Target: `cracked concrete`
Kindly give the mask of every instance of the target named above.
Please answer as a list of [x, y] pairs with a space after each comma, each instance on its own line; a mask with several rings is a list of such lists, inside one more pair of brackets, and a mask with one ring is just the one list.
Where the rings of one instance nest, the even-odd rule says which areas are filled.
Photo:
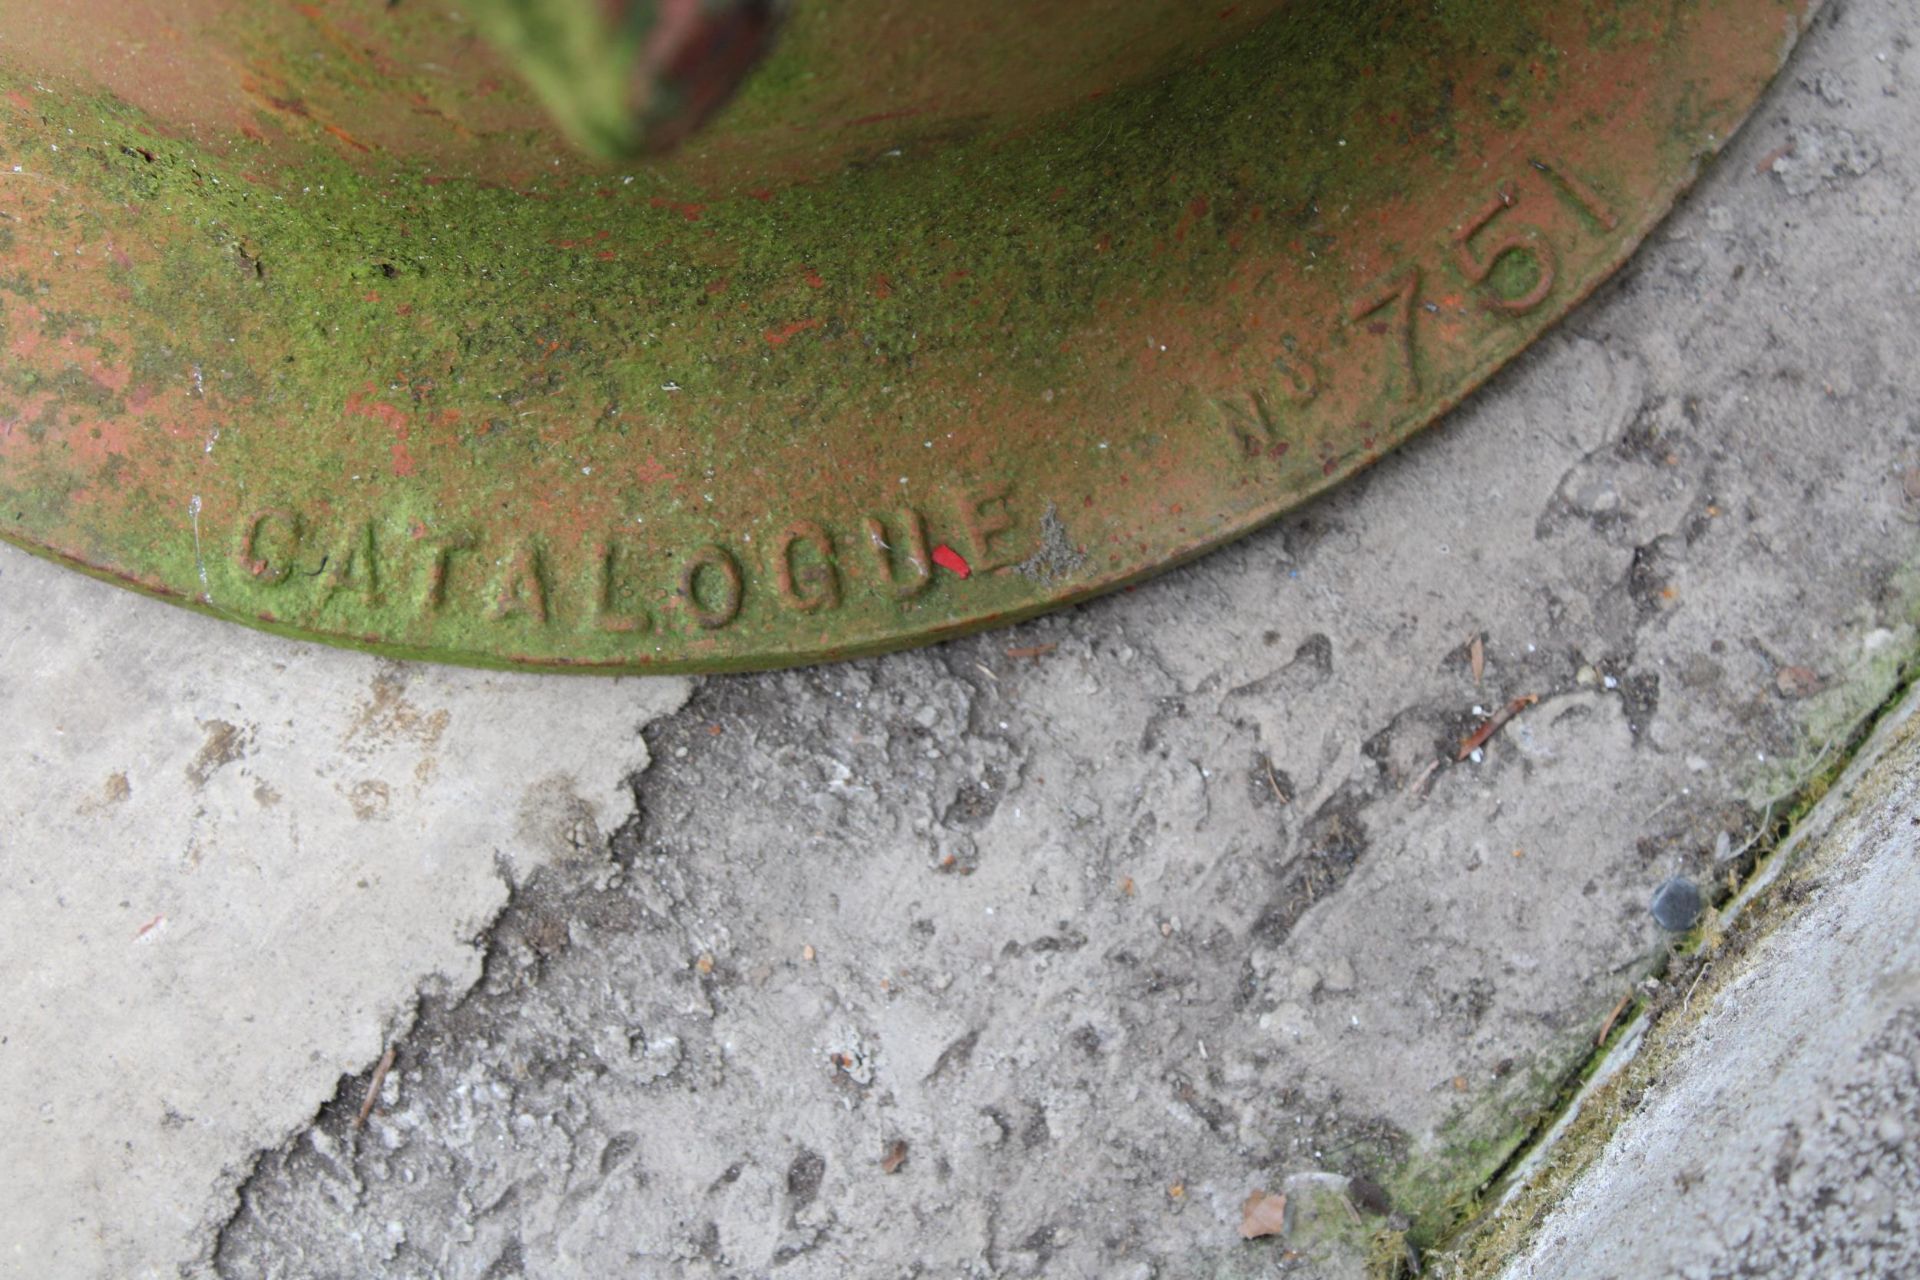
[[419, 991], [463, 990], [478, 977], [481, 943], [513, 880], [591, 849], [633, 811], [624, 776], [647, 761], [638, 728], [685, 699], [684, 681], [575, 683], [388, 663], [224, 627], [0, 548], [0, 718], [10, 729], [0, 752], [1, 967], [10, 977], [0, 1019], [0, 1089], [10, 1117], [0, 1140], [0, 1273], [32, 1277], [169, 1276], [206, 1261], [256, 1153], [298, 1131], [324, 1099], [408, 1025]]
[[[406, 963], [378, 961], [385, 987], [334, 991], [337, 1030], [293, 1090], [266, 1079], [243, 1100], [279, 1118], [210, 1136], [224, 1174], [148, 1160], [121, 1194], [174, 1198], [190, 1250], [140, 1258], [226, 1276], [1243, 1275], [1294, 1262], [1329, 1275], [1358, 1265], [1304, 1248], [1313, 1231], [1248, 1242], [1236, 1230], [1247, 1192], [1354, 1174], [1373, 1187], [1362, 1232], [1430, 1237], [1529, 1129], [1616, 1000], [1664, 944], [1645, 907], [1653, 884], [1679, 870], [1717, 886], [1769, 804], [1890, 690], [1914, 648], [1920, 520], [1920, 234], [1913, 226], [1914, 18], [1893, 0], [1831, 3], [1748, 129], [1616, 282], [1435, 432], [1276, 527], [1140, 589], [998, 635], [813, 671], [704, 681], [684, 711], [650, 723], [632, 820], [610, 804], [584, 825], [562, 795], [520, 828], [525, 776], [476, 756], [460, 770], [465, 820], [488, 825], [476, 892], [497, 904], [492, 845], [526, 858], [475, 983], [457, 924], [487, 918], [400, 899], [352, 960], [425, 946], [450, 976], [426, 986], [365, 1128], [353, 1126], [384, 1031], [404, 1027]], [[497, 731], [512, 741], [528, 729], [600, 781], [639, 763], [637, 686], [531, 680]], [[97, 677], [117, 596], [73, 579], [67, 690]], [[324, 656], [179, 618], [177, 651], [254, 646], [352, 666], [355, 697], [376, 677], [492, 681]], [[267, 718], [208, 705], [175, 751], [168, 777], [242, 746]], [[256, 668], [207, 686], [225, 697], [306, 697], [308, 675]], [[41, 1149], [89, 1176], [124, 1165], [112, 1145], [68, 1134]], [[9, 1011], [20, 1081], [48, 1072], [44, 1020]], [[52, 572], [8, 558], [0, 591], [45, 599]], [[28, 952], [58, 933], [22, 905], [7, 944]], [[29, 705], [16, 683], [2, 695], [18, 723], [56, 721], [51, 692]], [[288, 811], [353, 810], [358, 775]], [[1460, 741], [1517, 701], [1514, 719], [1462, 761]], [[335, 743], [322, 734], [308, 766], [332, 788]], [[104, 880], [126, 873], [118, 848], [80, 860]], [[142, 1000], [125, 979], [98, 988], [114, 1013]], [[214, 1059], [197, 1087], [219, 1093], [234, 1075]], [[71, 785], [100, 791], [120, 755]], [[275, 924], [279, 898], [234, 917]], [[58, 849], [102, 841], [78, 823]], [[311, 1113], [346, 1064], [358, 1073]], [[56, 1222], [38, 1240], [86, 1239]], [[292, 975], [260, 974], [283, 1000]]]

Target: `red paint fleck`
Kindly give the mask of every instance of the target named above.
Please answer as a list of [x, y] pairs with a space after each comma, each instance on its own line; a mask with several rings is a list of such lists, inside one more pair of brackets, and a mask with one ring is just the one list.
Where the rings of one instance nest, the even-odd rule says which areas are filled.
[[411, 537], [417, 541], [427, 537], [428, 529], [424, 522], [416, 519], [411, 524], [409, 530]]
[[931, 553], [931, 558], [935, 564], [950, 571], [963, 579], [970, 578], [972, 570], [966, 559], [949, 546], [943, 543], [936, 546]]
[[783, 326], [765, 331], [762, 336], [770, 346], [781, 347], [800, 333], [820, 326], [823, 322], [818, 317], [804, 320], [795, 321]]
[[689, 222], [700, 220], [707, 206], [703, 203], [675, 201], [665, 197], [650, 197], [649, 204], [654, 207], [672, 209], [678, 212]]
[[824, 288], [826, 281], [812, 267], [806, 267], [803, 277], [808, 286], [815, 289]]

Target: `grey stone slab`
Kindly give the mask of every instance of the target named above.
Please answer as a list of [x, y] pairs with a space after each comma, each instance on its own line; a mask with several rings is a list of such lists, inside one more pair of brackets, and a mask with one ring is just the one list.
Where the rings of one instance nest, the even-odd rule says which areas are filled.
[[207, 1253], [256, 1152], [303, 1126], [346, 1074], [362, 1070], [408, 1022], [419, 990], [462, 990], [479, 976], [479, 940], [508, 897], [508, 883], [553, 860], [597, 855], [634, 806], [624, 778], [647, 761], [639, 728], [685, 699], [684, 681], [568, 681], [397, 664], [261, 635], [168, 608], [0, 547], [0, 971], [6, 974], [0, 1011], [0, 1274], [25, 1277], [168, 1276]]
[[1824, 804], [1823, 833], [1799, 852], [1790, 875], [1801, 904], [1789, 921], [1719, 974], [1694, 1019], [1662, 1050], [1666, 1063], [1591, 1167], [1577, 1177], [1503, 1275], [1508, 1280], [1623, 1280], [1627, 1277], [1894, 1277], [1920, 1273], [1920, 923], [1920, 730], [1911, 698], [1872, 767], [1856, 770]]

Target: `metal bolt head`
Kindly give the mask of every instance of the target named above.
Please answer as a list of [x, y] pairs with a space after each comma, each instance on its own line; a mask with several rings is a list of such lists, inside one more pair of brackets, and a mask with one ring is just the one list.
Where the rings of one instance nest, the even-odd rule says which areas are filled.
[[1656, 921], [1662, 928], [1671, 932], [1688, 930], [1699, 917], [1703, 904], [1701, 893], [1693, 881], [1683, 876], [1674, 876], [1664, 881], [1654, 890], [1650, 903], [1650, 911]]

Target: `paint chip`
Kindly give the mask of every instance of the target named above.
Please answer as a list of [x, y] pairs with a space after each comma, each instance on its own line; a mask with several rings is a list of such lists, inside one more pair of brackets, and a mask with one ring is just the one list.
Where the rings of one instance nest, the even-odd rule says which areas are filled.
[[963, 579], [970, 578], [972, 570], [966, 559], [946, 544], [941, 544], [932, 549], [931, 558], [935, 564], [950, 571]]

